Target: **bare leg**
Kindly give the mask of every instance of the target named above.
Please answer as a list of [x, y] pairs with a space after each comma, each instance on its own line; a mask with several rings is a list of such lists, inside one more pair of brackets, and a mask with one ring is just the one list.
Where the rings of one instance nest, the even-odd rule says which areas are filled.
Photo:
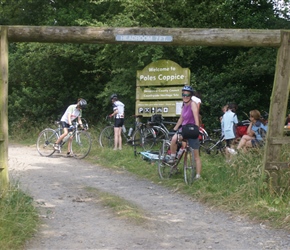
[[119, 150], [123, 149], [122, 148], [122, 127], [120, 127], [118, 133], [118, 138]]
[[119, 146], [119, 149], [122, 149], [122, 144], [121, 129], [123, 128], [119, 127], [114, 127], [114, 150], [117, 150]]
[[252, 138], [253, 140], [254, 138], [248, 135], [243, 135], [243, 136], [240, 141], [237, 147], [237, 149], [240, 149], [246, 146], [246, 144], [249, 140], [251, 143]]
[[59, 144], [68, 133], [68, 128], [64, 128], [63, 130], [64, 130], [63, 134], [59, 137], [55, 143]]
[[201, 173], [201, 167], [202, 169], [201, 161], [199, 153], [199, 150], [194, 150], [194, 157], [196, 164], [196, 172], [199, 176]]
[[74, 138], [70, 137], [68, 141], [68, 148], [67, 152], [70, 152], [71, 148], [72, 139]]
[[175, 155], [177, 150], [177, 140], [178, 138], [176, 133], [172, 138], [170, 147], [171, 155], [175, 154], [173, 155]]

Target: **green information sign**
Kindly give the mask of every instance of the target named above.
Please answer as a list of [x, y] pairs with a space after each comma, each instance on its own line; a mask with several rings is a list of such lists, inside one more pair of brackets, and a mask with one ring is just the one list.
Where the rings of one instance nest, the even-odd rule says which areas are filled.
[[181, 87], [176, 87], [170, 86], [172, 87], [159, 87], [143, 88], [137, 87], [136, 96], [137, 94], [136, 99], [141, 100], [148, 100], [157, 99], [159, 100], [172, 99], [176, 100], [181, 98]]
[[136, 105], [135, 110], [136, 114], [141, 114], [145, 117], [149, 117], [155, 114], [161, 114], [165, 117], [175, 117], [181, 114], [182, 101], [181, 94], [181, 88], [185, 85], [189, 85], [190, 79], [190, 70], [187, 68], [183, 68], [175, 62], [168, 60], [158, 60], [160, 61], [153, 62], [146, 66], [143, 70], [137, 71]]
[[190, 72], [188, 68], [182, 68], [176, 63], [172, 61], [168, 60], [158, 60], [160, 61], [153, 62], [148, 65], [142, 70], [137, 72], [137, 86], [159, 86], [180, 85], [188, 85], [190, 77]]
[[156, 101], [137, 101], [136, 104], [136, 114], [141, 115], [145, 117], [149, 117], [153, 115], [154, 114], [162, 114], [163, 117], [175, 117], [180, 115], [183, 102], [179, 100], [180, 101], [168, 101], [164, 102]]

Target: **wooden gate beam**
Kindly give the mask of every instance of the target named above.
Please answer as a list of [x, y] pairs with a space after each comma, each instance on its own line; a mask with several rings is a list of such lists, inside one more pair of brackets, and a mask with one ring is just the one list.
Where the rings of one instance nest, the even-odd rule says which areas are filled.
[[129, 44], [183, 46], [223, 46], [232, 47], [236, 46], [243, 47], [274, 47], [279, 48], [277, 57], [275, 77], [272, 93], [269, 117], [269, 123], [264, 156], [263, 161], [263, 166], [269, 169], [288, 168], [290, 164], [286, 163], [279, 165], [279, 157], [282, 146], [281, 142], [285, 143], [283, 137], [284, 118], [286, 113], [289, 95], [290, 63], [290, 46], [289, 48], [290, 35], [290, 31], [272, 30], [240, 29], [202, 29], [180, 28], [148, 28], [130, 27], [124, 28], [100, 27], [80, 27], [42, 26], [0, 26], [1, 42], [1, 50], [0, 57], [1, 61], [0, 84], [1, 89], [0, 102], [1, 121], [0, 126], [0, 159], [2, 171], [0, 172], [2, 179], [8, 180], [7, 161], [8, 163], [8, 128], [7, 107], [8, 85], [8, 42], [31, 42], [54, 43], [80, 43], [103, 44]]
[[9, 181], [8, 176], [8, 46], [7, 31], [7, 27], [0, 26], [0, 68], [0, 125], [0, 183], [1, 189], [5, 187]]
[[[176, 28], [150, 28], [130, 27], [126, 28], [98, 27], [86, 27], [72, 26], [68, 27], [56, 26], [8, 26], [8, 38], [9, 42], [33, 42], [56, 43], [85, 43], [108, 44], [139, 44], [170, 45], [193, 46], [218, 46], [267, 47], [279, 47], [281, 42], [281, 30], [236, 29], [210, 29]], [[164, 37], [172, 38], [172, 41], [162, 41]], [[150, 40], [154, 35], [156, 39]]]

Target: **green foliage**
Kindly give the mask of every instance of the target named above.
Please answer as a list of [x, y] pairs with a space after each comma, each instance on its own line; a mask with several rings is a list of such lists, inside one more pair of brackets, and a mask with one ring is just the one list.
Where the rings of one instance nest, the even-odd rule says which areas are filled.
[[[242, 115], [255, 108], [268, 111], [273, 82], [277, 49], [268, 48], [245, 48], [170, 46], [153, 46], [122, 44], [117, 45], [57, 44], [19, 43], [9, 45], [9, 127], [23, 127], [28, 122], [43, 123], [59, 119], [69, 104], [75, 103], [78, 97], [86, 98], [89, 104], [84, 116], [91, 122], [95, 123], [111, 111], [109, 96], [113, 93], [117, 93], [126, 106], [126, 112], [129, 116], [135, 112], [135, 99], [136, 71], [141, 69], [153, 61], [161, 59], [171, 60], [191, 70], [191, 83], [202, 95], [202, 109], [203, 121], [208, 129], [217, 126], [221, 107], [229, 102], [235, 102], [239, 105], [238, 116], [240, 120], [247, 118]], [[158, 27], [259, 29], [290, 29], [287, 9], [276, 8], [276, 1], [243, 1], [233, 0], [201, 1], [195, 0], [191, 1], [177, 0], [169, 4], [163, 0], [148, 1], [138, 0], [117, 1], [113, 0], [56, 1], [24, 0], [1, 0], [0, 5], [0, 24], [15, 25], [91, 26], [100, 27]]]
[[0, 244], [2, 249], [21, 249], [28, 238], [32, 236], [36, 229], [38, 224], [38, 216], [37, 212], [34, 207], [32, 198], [27, 195], [20, 190], [15, 186], [11, 185], [7, 190], [3, 191], [0, 196]]

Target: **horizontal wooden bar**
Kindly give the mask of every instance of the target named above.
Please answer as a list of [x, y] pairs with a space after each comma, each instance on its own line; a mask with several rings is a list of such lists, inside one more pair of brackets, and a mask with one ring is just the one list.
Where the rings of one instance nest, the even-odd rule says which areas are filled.
[[[167, 28], [155, 27], [151, 28], [131, 27], [90, 27], [70, 26], [66, 27], [62, 26], [8, 26], [8, 42], [33, 42], [56, 43], [88, 43], [111, 44], [147, 44], [161, 45], [206, 46], [234, 46], [251, 47], [255, 46], [264, 47], [279, 47], [281, 43], [281, 30], [243, 29], [211, 29], [189, 28]], [[149, 37], [172, 37], [172, 40], [166, 41], [150, 41]], [[133, 38], [130, 40], [121, 40], [117, 38], [122, 37]]]

